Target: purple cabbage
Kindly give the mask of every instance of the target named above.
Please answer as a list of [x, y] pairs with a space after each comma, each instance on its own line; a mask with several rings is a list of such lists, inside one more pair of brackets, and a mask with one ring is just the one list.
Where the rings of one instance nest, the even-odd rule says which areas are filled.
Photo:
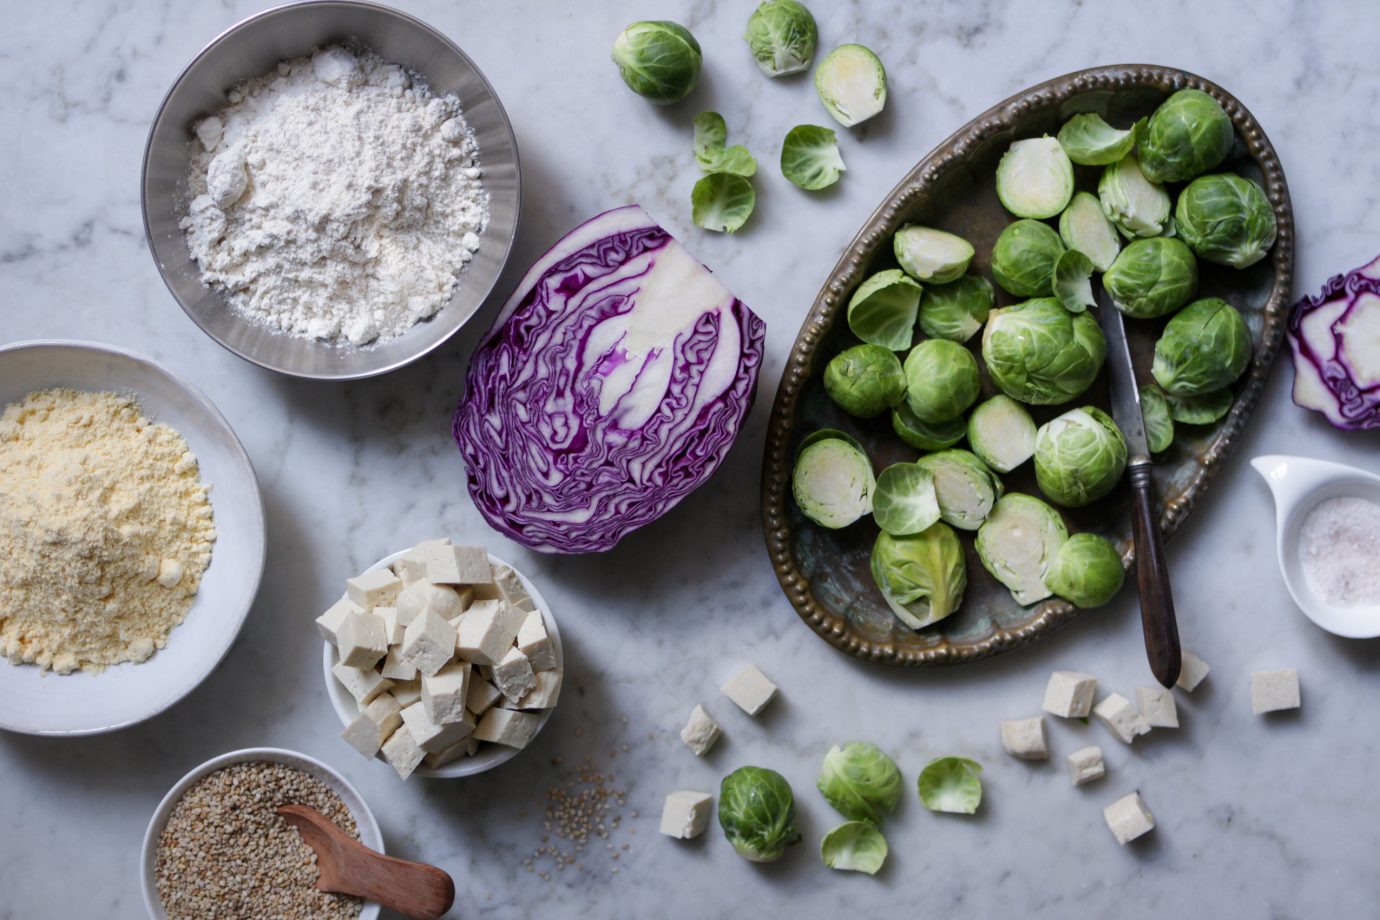
[[1380, 428], [1380, 257], [1367, 265], [1328, 280], [1317, 296], [1305, 297], [1295, 305], [1287, 331], [1295, 369], [1293, 400], [1299, 406], [1322, 412], [1335, 427], [1345, 430]]
[[751, 407], [762, 357], [766, 325], [638, 206], [632, 205], [603, 213], [571, 231], [528, 271], [471, 360], [465, 395], [454, 414], [453, 434], [466, 463], [469, 489], [477, 508], [494, 528], [537, 551], [557, 553], [604, 552], [634, 530], [660, 517], [706, 480], [723, 461]]

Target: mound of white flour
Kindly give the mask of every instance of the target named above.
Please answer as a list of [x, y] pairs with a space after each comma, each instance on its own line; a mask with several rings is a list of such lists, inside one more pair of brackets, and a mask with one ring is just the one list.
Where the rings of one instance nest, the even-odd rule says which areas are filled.
[[233, 308], [252, 320], [295, 335], [358, 345], [399, 335], [447, 304], [459, 274], [477, 249], [488, 218], [488, 196], [482, 184], [475, 139], [454, 96], [437, 97], [411, 73], [373, 53], [332, 46], [278, 65], [276, 72], [239, 84], [229, 93], [229, 106], [198, 124], [189, 189], [194, 198], [181, 225], [204, 282], [223, 291]]

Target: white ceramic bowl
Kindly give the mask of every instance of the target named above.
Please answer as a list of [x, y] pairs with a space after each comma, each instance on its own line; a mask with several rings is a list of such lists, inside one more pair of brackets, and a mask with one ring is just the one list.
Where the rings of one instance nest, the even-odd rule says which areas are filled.
[[[435, 778], [457, 778], [486, 772], [510, 760], [523, 750], [485, 742], [476, 754], [437, 768], [429, 768], [423, 764], [414, 771], [414, 775]], [[336, 648], [330, 642], [323, 642], [323, 675], [332, 704], [344, 727], [358, 716], [359, 710], [355, 699], [333, 676], [331, 669], [339, 660]], [[563, 646], [556, 621], [548, 605], [538, 590], [525, 575], [513, 567], [537, 609], [541, 612], [554, 649], [558, 669], [564, 669]], [[389, 555], [370, 566], [369, 572], [389, 565], [405, 553], [406, 549]], [[556, 707], [542, 710], [533, 741], [545, 726]], [[491, 566], [511, 565], [490, 553], [489, 558]], [[381, 753], [374, 758], [381, 763], [387, 765]]]
[[[278, 748], [247, 748], [223, 754], [202, 764], [187, 774], [173, 786], [157, 806], [144, 836], [141, 858], [141, 881], [144, 900], [149, 916], [155, 920], [167, 920], [157, 889], [156, 878], [156, 852], [159, 839], [179, 798], [194, 783], [216, 770], [235, 763], [264, 761], [282, 763], [312, 775], [334, 791], [346, 805], [356, 824], [361, 842], [373, 850], [384, 852], [383, 838], [375, 818], [360, 794], [344, 777], [322, 762], [304, 754]], [[380, 910], [377, 904], [365, 902], [358, 920], [376, 920]]]
[[217, 536], [210, 564], [187, 618], [170, 633], [167, 646], [142, 663], [118, 665], [98, 674], [42, 672], [34, 665], [12, 665], [0, 657], [0, 728], [32, 734], [77, 735], [106, 732], [132, 725], [162, 712], [194, 689], [220, 662], [237, 637], [257, 591], [265, 559], [265, 523], [258, 485], [250, 460], [226, 420], [197, 388], [154, 362], [117, 348], [80, 342], [36, 341], [0, 347], [0, 406], [17, 401], [31, 391], [58, 386], [135, 395], [150, 418], [179, 430], [198, 459], [203, 480], [209, 485]]

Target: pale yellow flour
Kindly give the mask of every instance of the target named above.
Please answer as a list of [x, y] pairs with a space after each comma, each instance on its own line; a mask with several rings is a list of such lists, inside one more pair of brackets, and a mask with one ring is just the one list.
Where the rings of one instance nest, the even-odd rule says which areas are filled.
[[167, 644], [169, 632], [185, 618], [210, 560], [215, 533], [207, 487], [201, 482], [198, 465], [184, 438], [168, 425], [151, 423], [135, 400], [115, 393], [52, 389], [32, 393], [0, 414], [0, 649], [13, 664], [30, 663], [62, 673], [102, 670], [112, 664], [143, 661]]

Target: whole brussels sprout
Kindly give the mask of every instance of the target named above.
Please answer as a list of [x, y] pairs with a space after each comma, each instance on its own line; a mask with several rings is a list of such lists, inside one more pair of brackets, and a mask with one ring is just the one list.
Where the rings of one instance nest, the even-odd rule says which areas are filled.
[[759, 68], [767, 77], [774, 77], [800, 72], [808, 68], [815, 52], [817, 43], [817, 27], [813, 16], [805, 6], [796, 0], [765, 0], [756, 10], [749, 19], [744, 37]]
[[950, 421], [962, 415], [976, 400], [980, 391], [980, 377], [977, 363], [971, 352], [961, 345], [944, 339], [926, 339], [916, 345], [905, 359], [904, 368], [907, 384], [907, 405], [918, 418], [932, 425]]
[[1149, 450], [1153, 453], [1159, 453], [1171, 447], [1174, 436], [1174, 421], [1169, 403], [1164, 393], [1156, 385], [1141, 386], [1139, 393], [1139, 401]]
[[1184, 89], [1173, 94], [1156, 109], [1139, 141], [1139, 151], [1142, 170], [1150, 181], [1159, 183], [1185, 181], [1216, 167], [1226, 158], [1234, 142], [1234, 131], [1230, 118], [1215, 99], [1200, 90]]
[[1075, 398], [1087, 390], [1099, 372], [1106, 355], [1105, 340], [1096, 320], [1087, 313], [1071, 314], [1052, 298], [1038, 298], [991, 312], [983, 335], [982, 354], [991, 379], [1007, 395], [1028, 405], [1049, 405], [1062, 403]]
[[916, 535], [894, 536], [883, 531], [876, 540], [869, 560], [874, 580], [893, 613], [911, 629], [920, 629], [943, 619], [959, 609], [967, 583], [963, 548], [952, 528], [940, 521]]
[[963, 439], [966, 431], [964, 419], [960, 416], [946, 422], [931, 424], [923, 421], [914, 414], [907, 405], [903, 403], [892, 409], [892, 426], [894, 431], [903, 442], [919, 450], [928, 451], [942, 450], [953, 446]]
[[901, 774], [894, 761], [875, 744], [864, 742], [849, 742], [841, 746], [836, 745], [826, 753], [817, 782], [817, 788], [828, 803], [839, 813], [850, 820], [878, 823], [895, 809], [901, 797], [903, 784]]
[[753, 862], [773, 862], [783, 855], [787, 846], [797, 843], [802, 838], [796, 829], [793, 793], [789, 784], [781, 774], [766, 768], [746, 766], [734, 771], [724, 778], [721, 784], [718, 815], [721, 828], [739, 855]]
[[1201, 176], [1193, 181], [1180, 193], [1175, 210], [1177, 233], [1199, 258], [1240, 269], [1248, 267], [1263, 258], [1275, 241], [1277, 229], [1274, 212], [1263, 190], [1255, 182], [1233, 174]]
[[1127, 462], [1127, 448], [1123, 435], [1109, 415], [1094, 406], [1086, 406], [1066, 412], [1042, 426], [1037, 432], [1034, 458], [1037, 483], [1044, 494], [1055, 503], [1067, 507], [1081, 507], [1110, 493], [1121, 478]]
[[1133, 153], [1105, 169], [1098, 183], [1098, 196], [1105, 215], [1127, 238], [1145, 238], [1159, 236], [1169, 229], [1171, 218], [1171, 200], [1163, 187], [1147, 179], [1136, 157]]
[[1124, 580], [1124, 569], [1121, 558], [1108, 540], [1095, 534], [1084, 532], [1072, 535], [1059, 549], [1050, 565], [1045, 579], [1048, 586], [1056, 595], [1083, 609], [1098, 607], [1110, 601], [1120, 589]]
[[971, 338], [986, 321], [990, 311], [995, 305], [995, 294], [990, 282], [978, 275], [966, 275], [949, 283], [928, 286], [921, 301], [919, 315], [919, 324], [922, 332], [931, 338], [942, 338], [961, 343]]
[[668, 21], [640, 21], [627, 26], [614, 42], [612, 57], [626, 85], [635, 92], [656, 104], [665, 105], [679, 101], [689, 94], [697, 84], [702, 58], [700, 46], [692, 34], [680, 24]]
[[826, 367], [823, 380], [826, 393], [846, 412], [859, 418], [870, 418], [878, 415], [903, 401], [906, 394], [906, 378], [899, 359], [888, 349], [872, 344], [862, 344], [848, 349], [833, 358]]
[[1196, 260], [1186, 244], [1175, 238], [1158, 237], [1133, 241], [1122, 251], [1102, 278], [1102, 284], [1118, 308], [1126, 315], [1138, 318], [1152, 318], [1166, 315], [1180, 308], [1192, 297], [1198, 283], [1198, 270]]
[[1155, 347], [1152, 368], [1153, 379], [1171, 396], [1199, 396], [1225, 388], [1237, 380], [1249, 364], [1252, 350], [1251, 334], [1241, 313], [1221, 298], [1204, 298], [1189, 304], [1170, 319]]
[[1050, 596], [1051, 592], [1045, 581], [1049, 564], [1068, 537], [1067, 529], [1059, 513], [1038, 498], [1019, 493], [1009, 493], [998, 501], [977, 534], [975, 548], [981, 562], [991, 575], [1008, 588], [1016, 602], [1022, 605], [1030, 605]]
[[1022, 219], [1009, 224], [999, 235], [991, 253], [991, 270], [998, 284], [1009, 293], [1019, 297], [1038, 297], [1051, 295], [1055, 265], [1065, 250], [1057, 232], [1046, 224], [1030, 219]]

